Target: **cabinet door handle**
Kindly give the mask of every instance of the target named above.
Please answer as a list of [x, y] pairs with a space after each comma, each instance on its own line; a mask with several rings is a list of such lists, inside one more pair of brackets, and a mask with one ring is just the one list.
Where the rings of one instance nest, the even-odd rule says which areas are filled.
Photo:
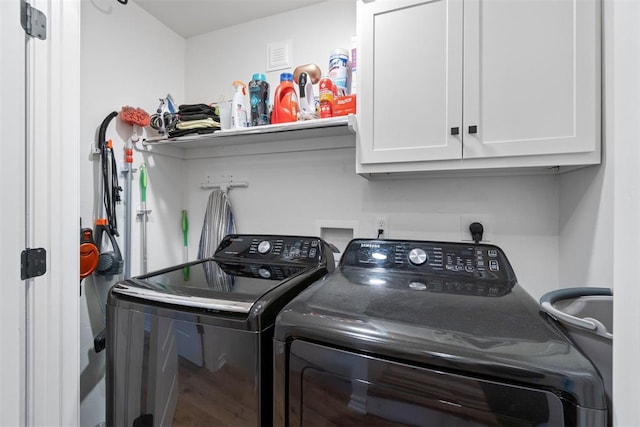
[[459, 127], [455, 127], [451, 128], [451, 135], [458, 135], [459, 133]]
[[477, 126], [475, 125], [471, 126], [469, 126], [469, 131], [468, 129], [469, 134], [476, 134], [477, 132]]

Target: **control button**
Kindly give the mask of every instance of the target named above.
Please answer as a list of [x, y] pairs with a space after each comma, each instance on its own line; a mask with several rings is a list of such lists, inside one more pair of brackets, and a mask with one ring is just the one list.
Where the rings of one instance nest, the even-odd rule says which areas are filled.
[[266, 267], [261, 267], [258, 271], [259, 275], [263, 278], [267, 279], [271, 278], [272, 274], [270, 270]]
[[499, 265], [497, 260], [490, 260], [489, 263], [489, 267], [490, 271], [499, 271]]
[[472, 266], [467, 265], [465, 268], [465, 271], [470, 273], [474, 271], [474, 267]]
[[258, 245], [258, 252], [261, 254], [266, 254], [272, 249], [272, 245], [269, 241], [263, 240], [265, 241], [261, 241]]
[[423, 290], [427, 289], [427, 287], [424, 283], [416, 282], [411, 282], [409, 285], [410, 288], [416, 290]]
[[419, 248], [415, 248], [410, 251], [409, 255], [409, 259], [412, 264], [417, 265], [421, 265], [425, 263], [427, 259], [427, 255], [426, 253], [423, 249]]
[[489, 249], [488, 252], [488, 256], [491, 257], [497, 257], [498, 254], [496, 249]]
[[317, 240], [313, 240], [311, 243], [312, 248], [313, 247], [317, 247], [318, 246], [318, 242]]
[[309, 256], [310, 258], [314, 258], [316, 255], [316, 248], [311, 248], [309, 252]]

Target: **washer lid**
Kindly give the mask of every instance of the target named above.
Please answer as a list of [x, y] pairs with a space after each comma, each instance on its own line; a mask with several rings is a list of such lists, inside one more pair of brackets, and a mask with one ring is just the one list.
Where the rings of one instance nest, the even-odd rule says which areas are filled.
[[[587, 407], [601, 409], [605, 406], [602, 381], [593, 365], [541, 312], [535, 300], [519, 285], [492, 296], [481, 294], [466, 293], [466, 288], [460, 293], [446, 292], [441, 285], [433, 286], [431, 282], [444, 280], [435, 276], [417, 276], [412, 274], [382, 271], [378, 269], [342, 266], [307, 289], [295, 298], [281, 311], [276, 320], [275, 339], [279, 341], [305, 340], [399, 361], [463, 372], [559, 390], [576, 397], [576, 401]], [[477, 286], [489, 288], [478, 281]]]
[[112, 288], [112, 294], [121, 295], [174, 305], [236, 313], [249, 313], [256, 302], [261, 301], [260, 309], [276, 312], [298, 292], [301, 286], [310, 284], [320, 275], [334, 269], [333, 255], [328, 245], [318, 237], [279, 235], [252, 235], [232, 234], [226, 236], [219, 245], [213, 258], [180, 265], [120, 282]]
[[[311, 269], [307, 266], [285, 265], [273, 265], [258, 263], [227, 263], [205, 260], [193, 263], [180, 265], [157, 273], [126, 280], [115, 285], [111, 290], [116, 294], [175, 305], [241, 313], [249, 313], [252, 307], [262, 296], [285, 281]], [[189, 269], [189, 274], [185, 274], [185, 269]]]

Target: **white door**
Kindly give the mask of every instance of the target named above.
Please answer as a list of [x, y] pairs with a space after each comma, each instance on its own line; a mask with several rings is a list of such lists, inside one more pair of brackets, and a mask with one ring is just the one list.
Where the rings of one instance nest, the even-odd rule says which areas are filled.
[[[47, 16], [46, 41], [27, 37], [21, 27], [21, 0], [1, 0], [0, 5], [0, 115], [0, 183], [2, 238], [0, 304], [0, 425], [78, 425], [79, 402], [78, 335], [79, 279], [78, 179], [79, 161], [79, 136], [77, 120], [79, 113], [79, 6], [79, 1], [51, 2], [40, 0], [30, 2]], [[44, 248], [46, 252], [46, 274], [21, 280], [20, 253], [27, 248]]]
[[463, 158], [477, 158], [594, 152], [599, 145], [600, 123], [599, 55], [599, 0], [464, 0], [464, 101]]
[[24, 285], [20, 278], [19, 254], [24, 248], [24, 176], [24, 36], [20, 23], [20, 4], [18, 0], [12, 1], [0, 1], [0, 177], [0, 198], [3, 206], [0, 210], [0, 222], [3, 226], [1, 245], [0, 270], [2, 277], [0, 284], [0, 379], [0, 426], [13, 426], [24, 425], [24, 342], [21, 334], [24, 323]]
[[[360, 38], [358, 95], [359, 147], [359, 160], [362, 164], [452, 159], [460, 159], [462, 155], [462, 11], [462, 0], [379, 0], [370, 3], [358, 2], [358, 33]], [[458, 128], [460, 134], [452, 135], [452, 128]]]

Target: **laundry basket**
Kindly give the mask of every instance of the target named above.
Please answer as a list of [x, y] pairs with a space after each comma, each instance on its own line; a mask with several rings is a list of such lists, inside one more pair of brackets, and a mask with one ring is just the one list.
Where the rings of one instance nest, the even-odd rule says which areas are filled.
[[613, 294], [610, 288], [583, 287], [577, 288], [567, 288], [549, 292], [541, 297], [540, 302], [542, 309], [559, 323], [575, 343], [592, 362], [600, 372], [604, 383], [607, 399], [611, 405], [612, 373], [613, 309]]

